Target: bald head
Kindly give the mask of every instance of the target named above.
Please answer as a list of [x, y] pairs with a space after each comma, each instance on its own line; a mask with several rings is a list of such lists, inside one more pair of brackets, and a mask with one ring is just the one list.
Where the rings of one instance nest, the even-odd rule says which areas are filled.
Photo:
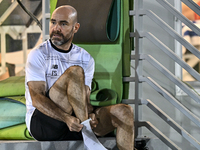
[[59, 15], [63, 14], [61, 15], [67, 15], [71, 20], [72, 18], [73, 23], [76, 23], [77, 21], [77, 12], [75, 8], [69, 5], [62, 5], [64, 6], [57, 7], [52, 14], [53, 17], [53, 15], [58, 13]]

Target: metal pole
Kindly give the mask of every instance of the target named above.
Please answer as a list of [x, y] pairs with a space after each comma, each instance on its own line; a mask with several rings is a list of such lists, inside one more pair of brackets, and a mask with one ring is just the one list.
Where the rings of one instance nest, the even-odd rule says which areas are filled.
[[142, 17], [139, 13], [141, 8], [142, 10], [143, 6], [143, 0], [135, 0], [134, 3], [134, 8], [135, 12], [134, 23], [135, 41], [135, 116], [135, 136], [137, 139], [139, 132], [138, 125], [140, 117], [142, 112], [140, 111], [139, 106], [140, 99], [142, 95], [142, 83], [139, 82], [139, 78], [142, 74], [142, 62], [140, 60], [140, 55], [142, 51], [142, 37], [141, 39], [139, 33], [142, 29], [143, 22]]
[[6, 57], [5, 58], [6, 51], [6, 39], [5, 41], [6, 37], [5, 39], [6, 35], [4, 31], [5, 30], [1, 30], [1, 65], [0, 69], [1, 67], [0, 74], [0, 75], [4, 75], [2, 74], [6, 73], [6, 59], [5, 61]]
[[49, 29], [50, 15], [50, 0], [43, 0], [42, 3], [42, 25], [43, 29], [42, 33], [43, 37], [43, 41], [47, 41], [45, 40], [49, 39]]

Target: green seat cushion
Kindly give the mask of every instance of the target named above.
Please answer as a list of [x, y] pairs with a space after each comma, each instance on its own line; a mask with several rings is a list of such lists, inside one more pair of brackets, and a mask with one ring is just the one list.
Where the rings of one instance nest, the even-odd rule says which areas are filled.
[[17, 96], [21, 95], [20, 96], [25, 94], [25, 77], [23, 76], [12, 76], [14, 77], [10, 77], [4, 80], [0, 81], [0, 97], [13, 96]]

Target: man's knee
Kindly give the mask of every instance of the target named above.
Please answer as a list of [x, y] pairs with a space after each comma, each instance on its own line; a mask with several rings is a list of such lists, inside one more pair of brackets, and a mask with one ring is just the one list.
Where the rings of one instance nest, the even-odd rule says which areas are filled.
[[65, 73], [70, 74], [74, 76], [74, 75], [77, 76], [83, 76], [84, 75], [84, 71], [82, 67], [75, 65], [76, 66], [72, 66], [67, 69]]
[[112, 115], [116, 116], [117, 117], [122, 117], [125, 118], [123, 117], [133, 119], [134, 115], [133, 113], [133, 109], [130, 105], [122, 104], [117, 104], [113, 110], [112, 111]]
[[118, 127], [125, 126], [128, 130], [128, 128], [132, 128], [134, 125], [134, 119], [133, 110], [131, 106], [124, 104], [116, 104], [118, 105], [114, 105], [114, 107], [111, 107], [110, 112], [111, 116], [111, 120], [114, 127]]
[[73, 65], [75, 66], [71, 66], [67, 69], [73, 72], [84, 72], [82, 67], [77, 65]]

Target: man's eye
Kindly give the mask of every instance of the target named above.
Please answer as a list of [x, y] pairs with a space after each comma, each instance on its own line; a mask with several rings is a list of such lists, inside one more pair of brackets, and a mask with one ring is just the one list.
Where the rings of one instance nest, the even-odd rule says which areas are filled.
[[68, 25], [66, 23], [62, 23], [62, 26]]
[[56, 22], [51, 22], [52, 24], [56, 24]]

